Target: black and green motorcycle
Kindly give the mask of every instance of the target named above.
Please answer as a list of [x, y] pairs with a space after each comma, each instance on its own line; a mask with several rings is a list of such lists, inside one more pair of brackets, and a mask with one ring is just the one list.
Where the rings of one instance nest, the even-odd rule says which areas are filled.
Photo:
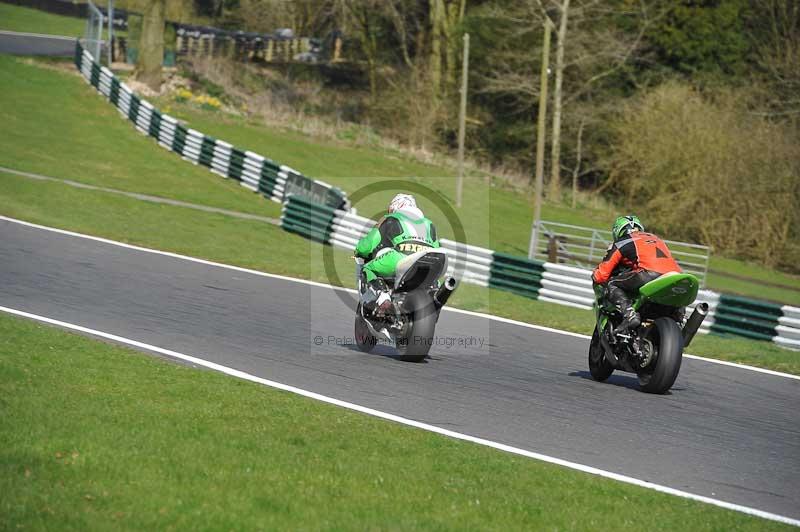
[[602, 286], [595, 285], [595, 302], [596, 326], [590, 343], [588, 360], [591, 376], [598, 381], [606, 381], [615, 369], [637, 374], [641, 391], [658, 394], [666, 393], [674, 384], [681, 366], [683, 350], [689, 344], [708, 313], [708, 304], [703, 302], [697, 304], [691, 316], [683, 323], [684, 308], [695, 301], [700, 283], [695, 276], [685, 273], [671, 272], [660, 276], [641, 287], [632, 304], [643, 320], [639, 327], [615, 334], [614, 329], [623, 320], [619, 310], [604, 299]]

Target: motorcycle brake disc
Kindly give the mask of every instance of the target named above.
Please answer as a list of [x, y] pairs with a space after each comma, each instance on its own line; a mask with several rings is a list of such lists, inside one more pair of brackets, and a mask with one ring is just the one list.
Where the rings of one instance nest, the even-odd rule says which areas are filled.
[[647, 339], [641, 339], [640, 344], [640, 359], [643, 361], [640, 363], [640, 367], [643, 368], [647, 367], [652, 361], [654, 356], [654, 347], [651, 341]]

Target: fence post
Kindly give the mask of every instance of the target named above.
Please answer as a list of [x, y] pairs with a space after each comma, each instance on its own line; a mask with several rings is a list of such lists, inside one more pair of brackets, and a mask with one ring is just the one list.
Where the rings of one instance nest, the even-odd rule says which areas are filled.
[[540, 234], [542, 231], [541, 222], [533, 221], [532, 228], [532, 233], [528, 257], [530, 259], [535, 259], [538, 252], [538, 247], [540, 240]]
[[548, 240], [548, 261], [552, 263], [558, 263], [558, 243], [556, 235], [551, 235]]
[[709, 251], [706, 255], [705, 260], [705, 266], [703, 272], [703, 276], [700, 284], [701, 288], [705, 288], [706, 279], [708, 274], [709, 265], [710, 259], [710, 248], [709, 246]]
[[113, 55], [114, 51], [113, 46], [113, 26], [114, 8], [114, 4], [113, 0], [109, 0], [108, 3], [107, 13], [108, 19], [108, 46], [107, 51], [108, 59], [108, 65], [110, 69], [113, 60]]

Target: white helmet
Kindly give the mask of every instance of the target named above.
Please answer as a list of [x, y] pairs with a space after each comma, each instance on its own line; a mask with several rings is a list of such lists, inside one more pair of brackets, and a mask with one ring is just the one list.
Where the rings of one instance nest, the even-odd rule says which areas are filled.
[[408, 194], [401, 194], [396, 195], [390, 202], [388, 208], [388, 213], [393, 213], [405, 209], [412, 208], [416, 209], [416, 203], [415, 199], [412, 195]]

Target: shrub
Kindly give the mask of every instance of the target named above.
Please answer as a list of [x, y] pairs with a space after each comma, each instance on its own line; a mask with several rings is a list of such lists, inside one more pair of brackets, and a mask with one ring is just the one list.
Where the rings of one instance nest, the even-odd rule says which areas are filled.
[[704, 96], [684, 84], [668, 83], [653, 90], [624, 109], [618, 122], [614, 125], [615, 143], [609, 163], [611, 183], [626, 197], [629, 206], [642, 213], [642, 218], [671, 238], [702, 242], [714, 247], [715, 252], [753, 259], [769, 267], [781, 266], [797, 272], [798, 242], [800, 217], [800, 150], [796, 132], [748, 111], [742, 99], [734, 93], [719, 93], [712, 98]]

